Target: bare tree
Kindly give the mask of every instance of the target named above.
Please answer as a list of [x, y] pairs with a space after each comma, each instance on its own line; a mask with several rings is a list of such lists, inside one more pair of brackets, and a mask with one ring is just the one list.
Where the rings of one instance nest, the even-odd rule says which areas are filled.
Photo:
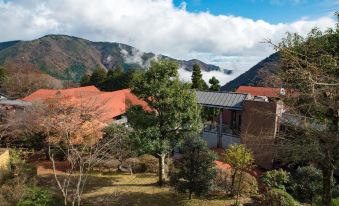
[[[80, 205], [82, 200], [82, 196], [89, 173], [93, 167], [103, 161], [105, 158], [114, 156], [116, 151], [114, 145], [121, 140], [119, 134], [110, 136], [110, 138], [103, 138], [102, 131], [105, 125], [100, 119], [100, 110], [89, 102], [75, 102], [70, 99], [59, 97], [45, 103], [45, 114], [41, 120], [41, 125], [47, 136], [47, 141], [49, 145], [49, 157], [52, 162], [55, 180], [64, 198], [64, 204]], [[65, 175], [57, 175], [57, 167], [55, 153], [60, 153], [61, 151], [69, 165]]]

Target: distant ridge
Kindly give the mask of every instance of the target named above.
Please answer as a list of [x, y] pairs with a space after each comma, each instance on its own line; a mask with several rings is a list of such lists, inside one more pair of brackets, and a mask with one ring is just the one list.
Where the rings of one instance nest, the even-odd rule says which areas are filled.
[[[220, 67], [214, 65], [208, 64], [196, 59], [186, 61], [176, 59], [162, 55], [157, 55], [153, 53], [147, 53], [125, 44], [110, 42], [94, 42], [84, 39], [76, 37], [64, 35], [47, 35], [31, 41], [12, 41], [0, 43], [0, 65], [12, 65], [13, 68], [24, 67], [30, 65], [47, 74], [61, 80], [71, 80], [77, 83], [84, 74], [92, 72], [95, 68], [99, 67], [107, 69], [114, 69], [117, 65], [121, 66], [126, 70], [133, 68], [138, 68], [142, 69], [148, 67], [152, 60], [169, 59], [178, 62], [181, 68], [191, 71], [194, 64], [198, 64], [204, 71], [221, 71]], [[226, 74], [230, 74], [232, 70], [222, 70]]]
[[262, 82], [263, 78], [261, 74], [263, 72], [267, 74], [273, 74], [277, 72], [278, 68], [279, 55], [278, 53], [274, 53], [257, 64], [244, 73], [239, 76], [233, 80], [227, 83], [223, 86], [221, 88], [222, 91], [234, 91], [240, 86], [262, 86]]

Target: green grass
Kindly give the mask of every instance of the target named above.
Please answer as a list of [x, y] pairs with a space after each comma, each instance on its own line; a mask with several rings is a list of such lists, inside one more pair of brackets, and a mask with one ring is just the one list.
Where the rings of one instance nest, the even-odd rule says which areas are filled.
[[[173, 189], [168, 186], [160, 187], [156, 184], [157, 180], [156, 174], [150, 174], [148, 173], [131, 175], [129, 174], [105, 174], [97, 173], [89, 176], [83, 197], [84, 201], [84, 205], [102, 205], [125, 206], [176, 206], [180, 205], [185, 206], [223, 206], [232, 205], [233, 201], [221, 195], [217, 195], [199, 198], [195, 196], [192, 200], [188, 200], [187, 195], [176, 193]], [[41, 176], [41, 182], [45, 184], [51, 185], [51, 189], [57, 191], [56, 185], [54, 183], [53, 176]], [[250, 202], [250, 199], [244, 199], [244, 202]]]

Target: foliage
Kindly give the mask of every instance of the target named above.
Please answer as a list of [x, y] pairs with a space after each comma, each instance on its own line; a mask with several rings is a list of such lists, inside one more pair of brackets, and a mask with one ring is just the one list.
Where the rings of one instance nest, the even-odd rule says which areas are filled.
[[206, 90], [208, 89], [208, 85], [206, 83], [202, 78], [202, 76], [201, 69], [199, 65], [195, 64], [194, 66], [193, 64], [192, 80], [192, 84], [191, 88], [193, 89], [202, 90]]
[[332, 199], [332, 206], [339, 206], [339, 199]]
[[[253, 155], [250, 151], [246, 149], [244, 145], [240, 144], [233, 144], [229, 145], [225, 152], [225, 154], [224, 161], [232, 166], [231, 185], [231, 194], [239, 196], [241, 192], [241, 188], [240, 185], [242, 184], [243, 178], [243, 174], [245, 171], [249, 171], [252, 167], [254, 163]], [[236, 179], [237, 177], [239, 177], [237, 182]]]
[[[13, 99], [23, 98], [35, 91], [42, 88], [47, 89], [59, 89], [63, 87], [62, 81], [56, 79], [49, 75], [41, 72], [36, 70], [36, 68], [29, 65], [24, 65], [18, 68], [10, 65], [5, 65], [4, 69], [0, 69], [0, 74], [2, 70], [5, 72], [4, 75], [0, 81], [0, 91]], [[0, 76], [1, 79], [1, 73]]]
[[214, 91], [220, 91], [221, 85], [220, 87], [219, 80], [213, 76], [209, 81], [210, 85], [210, 86], [209, 90]]
[[133, 80], [132, 92], [139, 98], [148, 104], [149, 110], [144, 110], [139, 106], [131, 106], [127, 112], [130, 125], [134, 128], [134, 133], [132, 136], [135, 142], [135, 147], [141, 152], [152, 154], [159, 158], [159, 182], [161, 185], [164, 181], [165, 173], [164, 163], [165, 165], [165, 157], [171, 150], [177, 141], [185, 134], [195, 132], [199, 132], [201, 128], [200, 107], [196, 101], [195, 93], [189, 90], [189, 85], [180, 81], [178, 74], [178, 66], [175, 62], [167, 61], [161, 61], [157, 62], [152, 62], [150, 67], [145, 73], [137, 73]]
[[282, 138], [281, 145], [283, 151], [277, 152], [283, 155], [279, 158], [286, 163], [301, 161], [309, 161], [317, 164], [322, 171], [323, 177], [323, 205], [330, 206], [332, 197], [331, 192], [333, 185], [333, 174], [335, 166], [339, 159], [338, 153], [339, 147], [338, 128], [339, 122], [338, 112], [339, 108], [338, 100], [339, 96], [338, 88], [339, 82], [339, 65], [338, 61], [339, 45], [339, 21], [335, 27], [323, 32], [316, 28], [311, 31], [306, 38], [296, 34], [288, 34], [278, 45], [274, 45], [281, 57], [279, 73], [277, 77], [288, 91], [283, 100], [289, 109], [290, 114], [295, 115], [299, 122], [292, 125], [293, 129], [281, 134]]
[[207, 148], [207, 143], [198, 136], [187, 136], [183, 141], [179, 148], [182, 153], [181, 159], [174, 162], [175, 170], [172, 175], [171, 180], [177, 190], [189, 194], [189, 199], [191, 199], [193, 193], [198, 196], [208, 193], [212, 186], [212, 182], [215, 175], [215, 163], [214, 165], [215, 155]]
[[305, 202], [311, 203], [313, 200], [317, 195], [321, 195], [322, 189], [322, 175], [321, 170], [318, 169], [312, 166], [307, 166], [303, 167], [298, 167], [294, 175], [293, 176], [293, 196], [299, 200]]
[[144, 171], [146, 172], [157, 173], [159, 168], [158, 167], [158, 159], [152, 155], [146, 154], [139, 156], [138, 158], [143, 165], [144, 167]]
[[[228, 195], [230, 195], [232, 191], [231, 185], [232, 175], [232, 171], [230, 170], [221, 169], [217, 169], [217, 173], [214, 179], [214, 190], [219, 191], [225, 192]], [[258, 194], [259, 189], [258, 187], [258, 183], [255, 177], [248, 173], [244, 173], [242, 178], [243, 178], [240, 185], [240, 196], [246, 197]], [[240, 175], [238, 175], [235, 180], [235, 182], [239, 182]]]
[[58, 204], [55, 200], [52, 194], [46, 189], [35, 186], [30, 187], [26, 188], [22, 197], [17, 204], [17, 206], [49, 206], [58, 205]]
[[91, 75], [87, 74], [83, 75], [81, 80], [80, 83], [81, 86], [85, 86], [94, 85], [103, 91], [114, 91], [124, 89], [131, 87], [133, 76], [135, 75], [136, 71], [135, 69], [129, 69], [125, 72], [121, 66], [115, 66], [117, 67], [113, 70], [108, 70], [108, 72], [104, 71], [101, 69], [94, 70], [92, 74]]
[[99, 88], [101, 87], [106, 78], [107, 73], [105, 69], [101, 68], [98, 68], [94, 70], [90, 78], [90, 83], [95, 86]]
[[125, 127], [124, 125], [120, 125], [113, 123], [104, 128], [103, 131], [103, 137], [107, 139], [115, 139], [117, 140], [114, 145], [114, 154], [111, 154], [110, 158], [111, 160], [111, 155], [113, 158], [113, 156], [122, 163], [124, 160], [130, 157], [135, 156], [135, 153], [132, 148], [132, 143], [130, 136], [130, 130]]
[[280, 189], [286, 191], [286, 184], [287, 186], [290, 182], [290, 174], [287, 172], [281, 169], [277, 170], [272, 170], [264, 173], [261, 178], [261, 182], [262, 182], [264, 186], [270, 189], [274, 188], [276, 189]]
[[295, 201], [291, 195], [284, 191], [279, 189], [271, 189], [264, 194], [264, 198], [263, 205], [268, 206], [298, 206], [299, 204]]

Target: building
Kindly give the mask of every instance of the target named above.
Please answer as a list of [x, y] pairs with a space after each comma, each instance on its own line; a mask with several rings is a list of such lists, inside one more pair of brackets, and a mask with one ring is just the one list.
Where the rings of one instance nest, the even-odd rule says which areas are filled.
[[79, 104], [79, 106], [83, 105], [92, 107], [97, 109], [100, 113], [100, 120], [104, 122], [109, 123], [113, 121], [117, 123], [126, 123], [127, 121], [126, 114], [125, 116], [127, 110], [130, 105], [139, 105], [145, 108], [148, 107], [146, 103], [140, 100], [134, 95], [133, 95], [129, 89], [125, 89], [111, 92], [103, 92], [98, 89], [94, 86], [85, 86], [87, 87], [82, 87], [66, 89], [59, 90], [43, 89], [38, 90], [30, 95], [22, 99], [24, 102], [37, 103], [42, 103], [50, 99], [61, 97], [65, 98], [65, 101], [71, 101], [75, 102]]
[[245, 86], [241, 86], [235, 91], [238, 93], [246, 93], [250, 94], [256, 99], [263, 99], [268, 101], [272, 101], [279, 100], [281, 96], [284, 96], [286, 92], [284, 88], [277, 88], [263, 87]]
[[245, 144], [247, 148], [251, 149], [256, 159], [256, 164], [264, 168], [268, 169], [272, 167], [274, 153], [272, 149], [274, 144], [276, 135], [279, 129], [279, 123], [282, 112], [282, 104], [278, 101], [266, 101], [260, 98], [256, 98], [249, 93], [227, 92], [215, 92], [197, 91], [196, 93], [198, 103], [206, 108], [211, 108], [219, 110], [219, 115], [212, 121], [205, 122], [202, 134], [203, 138], [207, 141], [209, 148], [227, 148], [228, 144], [240, 143]]

